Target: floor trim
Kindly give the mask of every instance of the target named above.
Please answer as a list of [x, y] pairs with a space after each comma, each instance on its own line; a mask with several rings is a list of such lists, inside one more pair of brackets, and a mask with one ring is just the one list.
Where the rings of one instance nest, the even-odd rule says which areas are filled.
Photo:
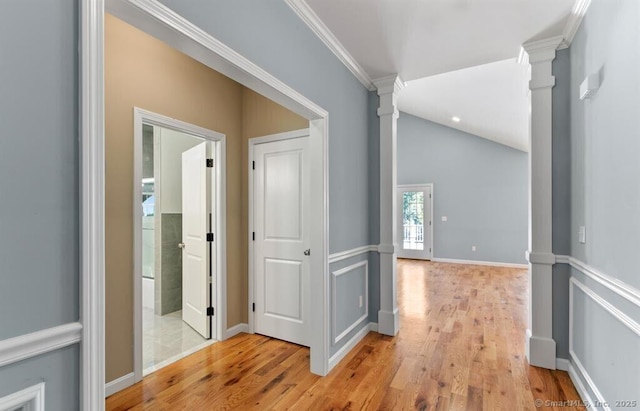
[[430, 260], [434, 262], [446, 263], [465, 264], [472, 265], [493, 266], [497, 267], [520, 268], [527, 268], [530, 266], [527, 264], [505, 263], [501, 262], [481, 261], [471, 260], [456, 259], [438, 258], [434, 258]]
[[133, 372], [132, 372], [105, 384], [105, 397], [112, 395], [124, 389], [129, 387], [135, 383], [135, 377]]
[[[572, 382], [583, 402], [592, 406], [593, 407], [594, 403], [588, 390], [584, 384], [585, 381], [588, 384], [593, 383], [589, 376], [583, 373], [584, 370], [580, 362], [576, 362], [576, 368], [571, 361], [567, 360], [568, 364], [568, 373]], [[598, 392], [596, 389], [594, 392]], [[591, 387], [592, 389], [595, 387]]]
[[351, 351], [371, 330], [373, 324], [375, 324], [375, 328], [377, 329], [377, 324], [373, 323], [369, 323], [363, 327], [329, 359], [329, 371], [333, 369], [338, 363], [348, 355]]
[[241, 333], [250, 333], [249, 326], [247, 323], [240, 323], [227, 329], [225, 335], [225, 339], [227, 339]]
[[570, 363], [568, 359], [560, 358], [556, 358], [556, 369], [559, 370], [568, 372], [570, 368]]

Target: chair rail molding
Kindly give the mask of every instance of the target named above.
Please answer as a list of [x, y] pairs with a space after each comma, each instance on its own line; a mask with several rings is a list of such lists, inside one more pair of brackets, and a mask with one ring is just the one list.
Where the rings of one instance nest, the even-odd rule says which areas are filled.
[[529, 318], [526, 340], [526, 354], [530, 364], [550, 369], [556, 369], [556, 345], [552, 333], [553, 316], [552, 293], [552, 269], [555, 262], [552, 250], [552, 90], [555, 84], [555, 78], [552, 74], [552, 63], [556, 56], [556, 51], [563, 41], [562, 35], [523, 44], [523, 48], [527, 53], [531, 71], [531, 79], [529, 84], [531, 103], [530, 164], [529, 202], [530, 206], [529, 225], [531, 229], [528, 257], [531, 265], [531, 276]]
[[81, 341], [83, 328], [80, 323], [74, 322], [41, 330], [0, 341], [0, 367], [52, 351], [57, 350]]
[[370, 252], [378, 252], [378, 245], [366, 245], [348, 250], [331, 254], [329, 255], [328, 260], [330, 264]]

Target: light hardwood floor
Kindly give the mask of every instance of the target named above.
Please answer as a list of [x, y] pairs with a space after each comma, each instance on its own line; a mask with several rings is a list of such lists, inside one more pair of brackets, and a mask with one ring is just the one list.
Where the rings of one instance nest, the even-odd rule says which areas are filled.
[[299, 410], [526, 410], [545, 409], [568, 410], [585, 408], [556, 406], [536, 408], [535, 400], [560, 402], [579, 399], [567, 373], [528, 366], [524, 353], [527, 286], [526, 270], [517, 269], [398, 260], [398, 299], [401, 323], [399, 334], [394, 338], [370, 332], [345, 359], [324, 379], [309, 373], [309, 349], [258, 335], [240, 335], [207, 348], [148, 376], [141, 382], [107, 399], [107, 410], [145, 409], [154, 410], [290, 409]]

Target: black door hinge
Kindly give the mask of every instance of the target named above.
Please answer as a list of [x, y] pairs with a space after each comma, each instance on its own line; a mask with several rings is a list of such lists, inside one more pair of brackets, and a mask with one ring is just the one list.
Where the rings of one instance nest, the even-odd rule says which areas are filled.
[[206, 237], [208, 242], [213, 242], [214, 240], [214, 234], [212, 233], [207, 233], [207, 236]]
[[208, 307], [207, 310], [207, 316], [214, 316], [214, 308], [212, 307]]
[[252, 240], [255, 241], [255, 232], [252, 232]]
[[255, 170], [255, 161], [252, 161], [252, 169]]
[[214, 166], [214, 160], [212, 159], [207, 159], [206, 162], [206, 167], [209, 168], [213, 168]]
[[252, 311], [255, 312], [255, 303], [252, 303]]

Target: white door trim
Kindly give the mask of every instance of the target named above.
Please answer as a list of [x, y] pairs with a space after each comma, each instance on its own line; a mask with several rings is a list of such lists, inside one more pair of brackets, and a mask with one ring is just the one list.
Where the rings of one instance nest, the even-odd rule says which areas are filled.
[[321, 232], [320, 238], [311, 240], [313, 249], [317, 250], [312, 259], [311, 286], [311, 306], [319, 308], [309, 313], [312, 326], [310, 358], [311, 372], [325, 376], [329, 371], [329, 352], [328, 199], [328, 112], [301, 94], [159, 2], [154, 0], [88, 0], [81, 3], [81, 52], [80, 67], [81, 79], [80, 94], [81, 166], [80, 199], [82, 214], [81, 321], [83, 326], [81, 370], [81, 409], [99, 411], [104, 410], [105, 384], [105, 309], [104, 294], [105, 272], [104, 268], [105, 238], [104, 202], [105, 198], [104, 95], [104, 24], [105, 2], [112, 14], [145, 31], [202, 63], [310, 120], [311, 151], [319, 154], [311, 158], [313, 169], [320, 170], [316, 176], [312, 175], [312, 186], [317, 188], [321, 201], [312, 205], [312, 213]]
[[[431, 196], [429, 200], [430, 206], [430, 216], [428, 216], [431, 222], [431, 225], [429, 231], [431, 251], [429, 260], [433, 260], [435, 253], [435, 248], [433, 239], [434, 225], [434, 211], [433, 207], [434, 197], [434, 187], [433, 183], [427, 183], [423, 184], [419, 184], [397, 185], [397, 192], [401, 189], [405, 190], [408, 189], [417, 191], [429, 186], [430, 190]], [[402, 208], [398, 204], [397, 211]], [[399, 243], [397, 249], [400, 250], [401, 248]], [[398, 231], [401, 229], [398, 227]]]
[[213, 229], [217, 239], [214, 243], [215, 253], [220, 257], [216, 259], [215, 276], [216, 290], [212, 297], [216, 310], [214, 327], [218, 339], [222, 339], [226, 325], [226, 147], [226, 138], [224, 134], [139, 108], [135, 106], [133, 110], [134, 118], [133, 211], [134, 221], [133, 233], [134, 245], [134, 383], [139, 381], [143, 378], [142, 355], [142, 276], [135, 273], [142, 273], [142, 210], [140, 206], [140, 201], [142, 194], [141, 186], [138, 182], [142, 180], [142, 156], [143, 124], [166, 128], [196, 136], [213, 142], [213, 149], [216, 161], [215, 168], [215, 181], [212, 182], [217, 192], [212, 192], [215, 224]]
[[[255, 333], [255, 317], [253, 309], [253, 304], [255, 300], [255, 284], [254, 261], [254, 243], [253, 239], [254, 225], [254, 175], [253, 171], [254, 151], [255, 145], [259, 144], [286, 140], [310, 136], [310, 129], [302, 129], [293, 131], [264, 136], [252, 138], [248, 140], [248, 231], [248, 285], [248, 324], [250, 333]], [[311, 223], [311, 238], [315, 237], [319, 234], [314, 230], [315, 226]], [[311, 198], [311, 205], [315, 201], [314, 194], [312, 189]], [[314, 260], [311, 259], [312, 266], [311, 276], [314, 276], [313, 267]], [[310, 169], [310, 174], [314, 173], [314, 169]], [[313, 251], [311, 256], [313, 259]]]
[[84, 410], [103, 411], [105, 406], [105, 308], [104, 304], [105, 264], [104, 259], [105, 249], [104, 200], [105, 196], [104, 97], [104, 0], [87, 0], [79, 3], [81, 16], [80, 41], [80, 120], [79, 129], [81, 133], [80, 156], [80, 192], [81, 228], [80, 321], [82, 325], [80, 384], [80, 407]]

